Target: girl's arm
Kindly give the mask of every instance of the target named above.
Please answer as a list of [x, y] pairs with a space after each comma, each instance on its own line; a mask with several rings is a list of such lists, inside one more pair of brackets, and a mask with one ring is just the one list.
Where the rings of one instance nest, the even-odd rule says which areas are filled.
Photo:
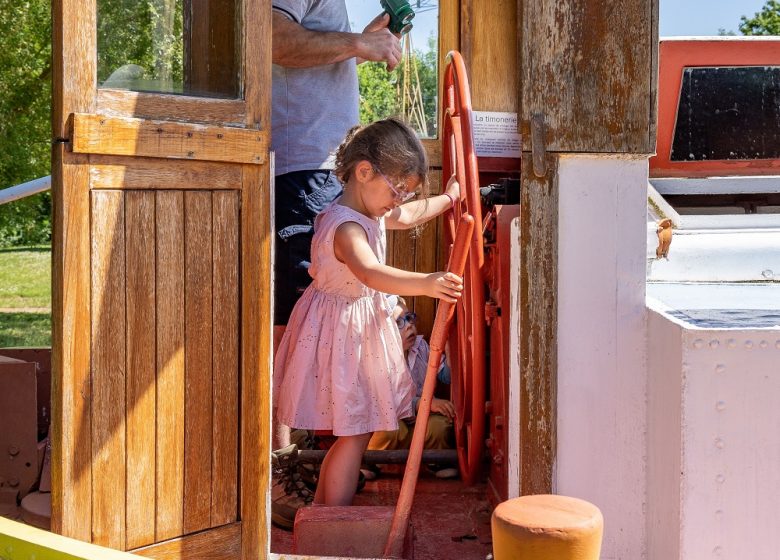
[[384, 216], [387, 229], [410, 229], [431, 219], [441, 214], [451, 207], [452, 203], [460, 198], [460, 186], [453, 175], [447, 183], [444, 194], [433, 196], [426, 199], [409, 202], [393, 209]]
[[334, 238], [334, 251], [337, 259], [345, 264], [359, 280], [367, 286], [381, 292], [406, 295], [425, 295], [453, 303], [460, 297], [463, 287], [462, 279], [453, 273], [445, 272], [437, 272], [428, 274], [406, 271], [381, 264], [369, 245], [365, 230], [356, 222], [345, 222], [337, 228]]

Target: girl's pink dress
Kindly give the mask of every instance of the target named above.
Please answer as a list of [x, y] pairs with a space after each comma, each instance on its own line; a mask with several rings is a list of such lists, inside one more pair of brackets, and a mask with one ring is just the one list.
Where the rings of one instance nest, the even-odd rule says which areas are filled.
[[293, 428], [323, 430], [331, 430], [336, 437], [398, 429], [398, 419], [412, 416], [415, 388], [404, 358], [401, 338], [385, 295], [362, 284], [345, 265], [337, 260], [334, 253], [334, 234], [339, 224], [353, 221], [365, 229], [369, 243], [380, 262], [385, 261], [385, 231], [383, 219], [374, 220], [335, 202], [316, 217], [310, 271], [313, 281], [295, 306], [276, 355], [274, 367], [274, 391], [278, 421]]

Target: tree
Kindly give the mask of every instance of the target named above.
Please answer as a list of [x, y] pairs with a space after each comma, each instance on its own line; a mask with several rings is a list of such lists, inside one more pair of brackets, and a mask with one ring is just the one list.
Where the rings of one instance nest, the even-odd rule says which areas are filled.
[[739, 27], [740, 32], [744, 35], [780, 35], [780, 0], [767, 0], [761, 11], [756, 13], [752, 18], [748, 18], [742, 15]]
[[[437, 110], [437, 92], [438, 84], [436, 38], [431, 36], [428, 43], [428, 48], [425, 52], [415, 49], [410, 57], [405, 59], [390, 73], [386, 71], [384, 63], [367, 62], [358, 66], [358, 75], [360, 87], [360, 115], [361, 123], [368, 123], [391, 116], [397, 116], [409, 121], [422, 137], [436, 136]], [[419, 87], [424, 109], [425, 127], [415, 126], [416, 120], [402, 114], [402, 96], [405, 84], [409, 90]], [[404, 84], [404, 79], [410, 78], [414, 83]]]
[[[8, 187], [50, 174], [51, 116], [51, 29], [50, 0], [0, 0], [0, 14], [3, 31], [0, 36], [0, 188]], [[51, 199], [48, 192], [0, 206], [0, 246], [46, 243], [50, 240], [50, 225]]]

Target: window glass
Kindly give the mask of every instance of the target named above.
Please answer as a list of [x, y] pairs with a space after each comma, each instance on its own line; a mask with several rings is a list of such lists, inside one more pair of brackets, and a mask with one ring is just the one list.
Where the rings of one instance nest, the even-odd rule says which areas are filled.
[[99, 87], [214, 97], [239, 97], [238, 6], [237, 0], [97, 0], [97, 77]]
[[672, 161], [770, 159], [780, 157], [780, 67], [756, 67], [705, 67], [684, 69], [671, 156]]
[[[398, 116], [409, 122], [422, 138], [434, 138], [438, 136], [437, 126], [438, 70], [438, 28], [439, 0], [412, 0], [409, 4], [415, 13], [412, 30], [402, 39], [403, 60], [393, 72], [388, 73], [383, 63], [366, 62], [358, 66], [360, 89], [360, 121], [365, 124], [390, 116]], [[353, 32], [361, 32], [370, 21], [382, 12], [380, 1], [346, 0], [351, 25]]]

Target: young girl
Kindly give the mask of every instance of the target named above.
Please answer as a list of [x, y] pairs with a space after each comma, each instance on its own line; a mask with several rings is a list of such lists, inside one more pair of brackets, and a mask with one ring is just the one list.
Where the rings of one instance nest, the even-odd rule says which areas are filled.
[[454, 303], [462, 292], [462, 278], [444, 271], [428, 274], [404, 271], [385, 265], [385, 229], [410, 229], [446, 211], [459, 194], [457, 182], [449, 181], [445, 194], [407, 203], [426, 185], [427, 161], [425, 151], [414, 132], [399, 120], [389, 119], [353, 129], [337, 151], [335, 172], [344, 185], [343, 195], [316, 217], [310, 274], [314, 280], [295, 305], [276, 356], [274, 374], [278, 422], [295, 428], [331, 431], [338, 438], [322, 462], [314, 504], [351, 505], [356, 488], [362, 456], [374, 431], [398, 429], [398, 419], [412, 416], [415, 388], [407, 368], [399, 332], [384, 294], [426, 295]]

